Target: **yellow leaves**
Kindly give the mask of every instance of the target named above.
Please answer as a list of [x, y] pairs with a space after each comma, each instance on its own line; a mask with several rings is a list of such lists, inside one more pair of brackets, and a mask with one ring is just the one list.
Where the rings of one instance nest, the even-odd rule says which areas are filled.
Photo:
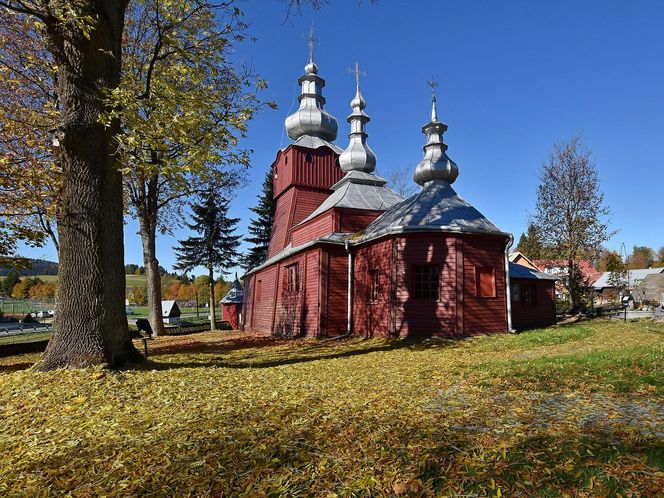
[[[662, 401], [656, 394], [634, 396], [562, 387], [551, 392], [537, 387], [548, 383], [514, 386], [511, 369], [498, 372], [481, 386], [477, 380], [493, 361], [506, 361], [530, 353], [534, 361], [548, 352], [537, 344], [517, 342], [509, 349], [492, 352], [491, 345], [502, 345], [503, 337], [484, 338], [468, 343], [388, 341], [352, 339], [332, 342], [304, 339], [290, 341], [231, 333], [203, 334], [154, 340], [151, 362], [137, 371], [64, 371], [47, 374], [0, 371], [0, 460], [0, 494], [38, 495], [46, 484], [51, 494], [64, 494], [75, 488], [83, 495], [280, 496], [536, 496], [540, 495], [601, 496], [657, 496], [664, 470], [650, 456], [657, 446], [657, 439], [620, 430], [621, 418], [600, 417], [601, 426], [593, 426], [595, 409], [617, 414], [627, 406], [634, 421], [645, 423], [640, 410]], [[581, 338], [554, 346], [567, 348], [567, 355], [583, 355], [606, 335], [599, 325]], [[635, 339], [654, 352], [662, 349], [664, 337], [634, 330]]]

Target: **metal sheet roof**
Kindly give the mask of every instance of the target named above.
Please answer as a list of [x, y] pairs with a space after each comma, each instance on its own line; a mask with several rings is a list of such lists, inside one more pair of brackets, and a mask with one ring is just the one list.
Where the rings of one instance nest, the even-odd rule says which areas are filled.
[[449, 230], [455, 232], [463, 232], [508, 235], [492, 223], [475, 208], [457, 194], [447, 181], [435, 180], [426, 183], [422, 190], [386, 211], [367, 227], [360, 240], [372, 239], [388, 233], [403, 231]]
[[237, 278], [237, 276], [228, 292], [220, 302], [223, 304], [230, 304], [234, 303], [238, 304], [243, 302], [243, 298], [244, 294], [242, 287], [239, 281]]
[[370, 210], [385, 210], [402, 201], [403, 197], [385, 186], [386, 180], [371, 174], [356, 171], [352, 171], [345, 175], [343, 179], [333, 186], [334, 191], [313, 213], [303, 220], [300, 225], [310, 220], [334, 207]]
[[[307, 135], [303, 135], [291, 144], [288, 145], [293, 145], [305, 148], [316, 149], [321, 147], [326, 146], [333, 150], [336, 154], [340, 154], [344, 151], [340, 147], [333, 143], [318, 137], [314, 136]], [[283, 150], [288, 147], [285, 147]]]
[[509, 262], [509, 274], [510, 278], [532, 279], [547, 280], [558, 280], [558, 278], [552, 275], [543, 272], [537, 271], [516, 263]]
[[[650, 268], [648, 269], [638, 269], [628, 270], [630, 287], [636, 287], [643, 279], [649, 275], [654, 274], [664, 273], [664, 268]], [[607, 287], [613, 287], [609, 282], [611, 272], [604, 272], [592, 285], [594, 289], [600, 290]]]
[[245, 277], [250, 275], [277, 262], [287, 258], [299, 252], [316, 244], [321, 243], [336, 244], [343, 245], [345, 240], [353, 234], [336, 232], [294, 247], [289, 243], [283, 250], [266, 261], [262, 264], [256, 267], [251, 269], [245, 273]]

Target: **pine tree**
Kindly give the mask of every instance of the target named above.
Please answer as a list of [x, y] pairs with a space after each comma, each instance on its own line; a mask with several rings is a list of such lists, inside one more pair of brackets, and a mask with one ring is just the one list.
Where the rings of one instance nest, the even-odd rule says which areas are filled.
[[216, 316], [215, 307], [214, 270], [226, 275], [230, 268], [237, 264], [237, 252], [240, 242], [240, 235], [234, 234], [240, 218], [228, 218], [228, 200], [220, 199], [212, 193], [208, 193], [201, 203], [191, 205], [193, 213], [193, 223], [186, 225], [199, 235], [180, 241], [179, 246], [175, 249], [178, 262], [174, 267], [176, 270], [189, 271], [199, 266], [207, 268], [209, 278], [210, 312], [211, 330], [216, 331], [215, 324]]
[[276, 203], [273, 197], [273, 172], [271, 168], [267, 174], [263, 183], [262, 191], [258, 198], [258, 205], [250, 209], [258, 216], [251, 220], [248, 230], [251, 236], [244, 239], [252, 245], [242, 259], [242, 265], [244, 269], [249, 270], [258, 266], [266, 261], [273, 226], [276, 207]]
[[541, 259], [542, 257], [542, 245], [539, 239], [536, 228], [533, 223], [529, 223], [526, 233], [522, 233], [518, 243], [517, 250], [523, 254], [528, 258], [532, 260]]

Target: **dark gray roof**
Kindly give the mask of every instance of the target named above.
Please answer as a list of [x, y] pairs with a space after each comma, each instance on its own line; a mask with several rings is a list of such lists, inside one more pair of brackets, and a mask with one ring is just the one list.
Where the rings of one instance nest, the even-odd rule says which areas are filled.
[[351, 171], [332, 187], [334, 191], [315, 211], [300, 223], [304, 223], [334, 207], [371, 210], [385, 210], [403, 200], [403, 197], [385, 186], [386, 180], [368, 173], [356, 171]]
[[161, 302], [162, 306], [162, 316], [165, 318], [169, 318], [181, 316], [181, 312], [177, 303], [175, 300], [166, 300]]
[[662, 302], [664, 301], [664, 273], [660, 273], [658, 274], [652, 274], [648, 275], [640, 281], [633, 293], [636, 298]]
[[243, 302], [243, 298], [244, 294], [242, 287], [239, 281], [236, 277], [231, 287], [228, 292], [220, 302], [223, 304], [230, 304], [234, 303], [239, 304]]
[[509, 262], [509, 274], [510, 278], [529, 279], [552, 280], [559, 280], [558, 277], [542, 272], [537, 271], [516, 263]]
[[343, 245], [345, 240], [353, 234], [336, 232], [331, 234], [321, 237], [300, 245], [293, 247], [292, 244], [288, 244], [282, 251], [270, 258], [262, 264], [256, 267], [251, 269], [245, 273], [245, 277], [254, 273], [277, 262], [287, 258], [297, 253], [318, 243], [337, 244]]
[[372, 239], [390, 233], [409, 231], [426, 231], [431, 230], [508, 235], [497, 227], [466, 201], [458, 195], [450, 185], [445, 180], [435, 180], [426, 183], [422, 190], [386, 211], [367, 227], [362, 236], [361, 240]]
[[[629, 274], [629, 280], [630, 288], [636, 287], [639, 283], [649, 275], [654, 274], [658, 274], [664, 272], [664, 268], [649, 268], [647, 269], [638, 269], [628, 270]], [[611, 272], [603, 272], [599, 278], [592, 284], [592, 288], [599, 290], [612, 286], [609, 282]]]

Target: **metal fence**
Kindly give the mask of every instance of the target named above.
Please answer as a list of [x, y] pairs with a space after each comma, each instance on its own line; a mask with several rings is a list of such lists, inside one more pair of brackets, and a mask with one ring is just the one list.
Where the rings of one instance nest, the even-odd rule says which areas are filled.
[[0, 313], [6, 316], [23, 317], [28, 313], [35, 313], [46, 310], [53, 310], [55, 307], [55, 299], [24, 299], [0, 298]]

